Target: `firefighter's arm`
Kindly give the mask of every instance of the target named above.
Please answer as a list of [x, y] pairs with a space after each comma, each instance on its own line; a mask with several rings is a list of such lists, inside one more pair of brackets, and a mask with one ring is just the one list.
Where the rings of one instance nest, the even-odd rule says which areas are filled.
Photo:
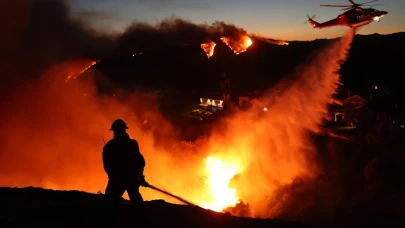
[[133, 151], [135, 154], [136, 155], [138, 164], [137, 163], [139, 170], [140, 168], [140, 172], [143, 172], [144, 169], [146, 164], [145, 160], [143, 156], [140, 151], [138, 143], [134, 140], [134, 151]]
[[134, 144], [135, 148], [134, 149], [134, 153], [136, 154], [137, 158], [137, 160], [136, 158], [138, 165], [137, 163], [138, 173], [138, 180], [141, 186], [148, 187], [149, 185], [146, 181], [143, 173], [144, 169], [144, 168], [146, 164], [145, 160], [143, 156], [140, 152], [139, 146], [137, 142], [134, 139]]
[[103, 151], [102, 157], [103, 159], [103, 166], [105, 171], [109, 176], [111, 169], [111, 160], [110, 155], [111, 157], [111, 152], [108, 147], [108, 144], [104, 146]]
[[142, 171], [142, 173], [144, 169], [146, 164], [145, 160], [142, 154], [140, 152], [139, 154], [139, 167], [140, 167]]

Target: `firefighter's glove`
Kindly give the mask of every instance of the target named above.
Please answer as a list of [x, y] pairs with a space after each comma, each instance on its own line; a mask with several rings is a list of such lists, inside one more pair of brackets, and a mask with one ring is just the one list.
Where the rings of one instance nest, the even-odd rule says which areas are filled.
[[150, 185], [146, 182], [145, 177], [142, 172], [139, 176], [138, 180], [140, 185], [140, 186], [147, 187]]

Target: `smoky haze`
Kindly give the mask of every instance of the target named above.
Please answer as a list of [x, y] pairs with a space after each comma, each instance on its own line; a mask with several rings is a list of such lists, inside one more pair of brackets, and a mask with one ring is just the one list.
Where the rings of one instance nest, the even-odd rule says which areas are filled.
[[[67, 77], [80, 71], [90, 65], [92, 61], [115, 55], [127, 54], [137, 49], [159, 46], [164, 39], [163, 44], [195, 43], [224, 35], [228, 36], [237, 35], [242, 29], [218, 21], [209, 28], [204, 25], [195, 25], [182, 19], [170, 18], [155, 26], [135, 22], [123, 34], [107, 35], [93, 29], [82, 19], [72, 17], [70, 10], [64, 1], [44, 0], [31, 0], [17, 1], [7, 0], [1, 2], [1, 24], [6, 32], [0, 37], [1, 57], [1, 104], [2, 108], [1, 119], [1, 185], [22, 186], [30, 185], [62, 189], [81, 189], [89, 191], [103, 191], [106, 177], [102, 169], [101, 159], [102, 139], [112, 138], [107, 129], [115, 118], [124, 118], [130, 127], [129, 133], [139, 141], [142, 151], [148, 162], [145, 174], [152, 183], [164, 186], [170, 184], [170, 189], [178, 193], [195, 194], [191, 199], [198, 201], [198, 190], [203, 191], [201, 180], [195, 180], [203, 167], [203, 159], [194, 153], [196, 147], [189, 144], [175, 142], [169, 137], [161, 139], [166, 145], [157, 145], [152, 134], [141, 129], [141, 123], [145, 120], [151, 121], [160, 126], [161, 136], [175, 135], [175, 131], [158, 112], [155, 100], [143, 94], [132, 94], [124, 101], [119, 102], [111, 98], [98, 95], [94, 82], [99, 81], [112, 84], [108, 76], [91, 69], [83, 75], [87, 80], [64, 82]], [[146, 192], [146, 199], [156, 195], [152, 192]], [[200, 167], [193, 172], [191, 167]], [[183, 167], [174, 170], [172, 166]]]
[[34, 79], [49, 66], [53, 64], [60, 63], [67, 59], [79, 57], [90, 58], [100, 58], [107, 55], [113, 49], [113, 43], [111, 37], [105, 37], [92, 31], [88, 25], [83, 21], [71, 18], [69, 8], [61, 1], [37, 0], [28, 0], [16, 1], [6, 0], [1, 2], [0, 17], [0, 24], [4, 32], [0, 38], [1, 60], [1, 71], [0, 71], [2, 90], [5, 94], [4, 88], [11, 88], [11, 84], [15, 85], [27, 79]]
[[111, 34], [93, 29], [86, 21], [87, 17], [80, 18], [80, 15], [72, 15], [69, 7], [63, 0], [26, 0], [16, 1], [6, 0], [1, 2], [0, 23], [5, 32], [0, 39], [2, 65], [1, 74], [3, 93], [7, 93], [11, 89], [10, 85], [22, 82], [26, 79], [32, 79], [37, 77], [50, 65], [60, 63], [67, 59], [82, 58], [97, 60], [114, 55], [130, 55], [134, 52], [161, 48], [167, 46], [190, 44], [198, 45], [211, 39], [219, 40], [222, 36], [238, 38], [241, 34], [247, 34], [243, 29], [218, 21], [210, 25], [204, 24], [200, 25], [194, 24], [186, 20], [178, 18], [168, 18], [155, 25], [134, 21], [122, 34]]
[[341, 63], [346, 60], [348, 51], [356, 31], [350, 31], [346, 36], [322, 50], [316, 51], [310, 61], [297, 69], [296, 76], [293, 81], [289, 80], [281, 82], [268, 93], [273, 98], [267, 107], [268, 114], [263, 117], [258, 116], [263, 106], [259, 104], [251, 110], [238, 114], [234, 117], [227, 120], [227, 131], [215, 132], [210, 139], [211, 146], [208, 150], [213, 154], [226, 157], [242, 165], [244, 170], [233, 180], [233, 184], [238, 190], [238, 197], [251, 205], [251, 216], [268, 217], [279, 217], [298, 213], [307, 205], [313, 205], [316, 196], [308, 193], [305, 198], [295, 199], [296, 193], [284, 189], [280, 195], [275, 196], [276, 192], [291, 184], [291, 180], [298, 179], [304, 183], [311, 182], [323, 171], [317, 161], [317, 150], [308, 132], [319, 132], [319, 127], [327, 116], [327, 107], [331, 102], [340, 82], [340, 76], [338, 72]]
[[[308, 135], [309, 131], [316, 132], [325, 116], [326, 109], [338, 87], [340, 62], [346, 60], [346, 54], [355, 33], [350, 33], [340, 40], [314, 55], [313, 60], [299, 68], [295, 80], [282, 82], [269, 92], [270, 97], [278, 97], [268, 108], [268, 116], [259, 116], [261, 105], [227, 118], [222, 124], [221, 132], [214, 131], [208, 139], [201, 139], [194, 143], [176, 141], [176, 130], [159, 112], [156, 100], [147, 94], [134, 93], [120, 101], [112, 97], [98, 94], [95, 82], [103, 81], [114, 86], [108, 76], [92, 68], [81, 75], [85, 80], [73, 80], [66, 83], [65, 79], [71, 72], [79, 72], [93, 61], [112, 55], [132, 54], [133, 52], [173, 45], [192, 44], [199, 45], [209, 39], [216, 41], [221, 37], [236, 37], [247, 33], [242, 29], [219, 21], [211, 25], [197, 25], [178, 18], [169, 18], [156, 25], [134, 22], [124, 33], [112, 36], [104, 35], [93, 30], [82, 20], [72, 18], [68, 7], [61, 1], [19, 1], [5, 0], [0, 4], [0, 23], [8, 32], [0, 37], [1, 59], [1, 84], [7, 96], [2, 96], [2, 104], [0, 142], [0, 185], [15, 186], [38, 186], [57, 189], [76, 189], [94, 192], [104, 190], [107, 179], [102, 167], [101, 154], [103, 141], [112, 138], [108, 130], [114, 118], [122, 118], [129, 124], [129, 135], [137, 139], [147, 162], [145, 173], [148, 182], [165, 189], [197, 204], [211, 198], [205, 182], [206, 174], [204, 159], [208, 155], [238, 164], [238, 175], [230, 182], [237, 190], [237, 196], [251, 207], [248, 216], [279, 217], [298, 213], [301, 209], [316, 202], [316, 189], [308, 187], [305, 200], [299, 197], [288, 187], [293, 179], [299, 178], [310, 184], [322, 170], [316, 159], [316, 149]], [[146, 200], [165, 197], [149, 189], [141, 189]], [[155, 123], [159, 128], [158, 135], [142, 127], [145, 120]], [[169, 198], [164, 198], [172, 202], [176, 202]]]
[[241, 28], [219, 21], [217, 21], [210, 25], [206, 24], [195, 24], [183, 19], [172, 17], [164, 20], [155, 25], [139, 22], [135, 22], [130, 25], [123, 34], [120, 35], [118, 39], [118, 48], [117, 52], [123, 54], [133, 54], [130, 52], [138, 52], [146, 50], [154, 50], [172, 46], [191, 45], [201, 46], [199, 45], [213, 39], [217, 43], [221, 37], [230, 37], [237, 40], [239, 37], [248, 33]]

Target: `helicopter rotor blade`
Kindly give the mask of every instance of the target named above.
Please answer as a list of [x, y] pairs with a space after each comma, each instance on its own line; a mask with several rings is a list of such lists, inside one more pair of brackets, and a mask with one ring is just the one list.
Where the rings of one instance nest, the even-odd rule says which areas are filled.
[[354, 7], [349, 7], [345, 8], [342, 8], [342, 10], [349, 10], [353, 8]]
[[[375, 2], [380, 0], [372, 0], [372, 1], [368, 1], [368, 2], [360, 3], [360, 4], [357, 4], [357, 5], [364, 5], [369, 3]], [[355, 5], [356, 5], [356, 4]]]
[[317, 4], [318, 7], [351, 7], [351, 5], [336, 5], [322, 4]]
[[359, 4], [356, 3], [352, 0], [347, 0], [353, 5], [340, 5], [324, 4], [317, 4], [318, 7], [343, 7], [347, 8], [345, 10], [357, 7], [359, 7], [366, 4], [378, 1], [380, 0], [374, 0], [366, 2]]
[[360, 4], [354, 2], [353, 0], [347, 0], [354, 6], [358, 6], [373, 2], [380, 1], [378, 0], [374, 0], [362, 3], [358, 3]]
[[371, 5], [362, 5], [365, 6], [371, 6], [369, 7], [374, 6], [381, 6], [386, 4], [373, 4]]

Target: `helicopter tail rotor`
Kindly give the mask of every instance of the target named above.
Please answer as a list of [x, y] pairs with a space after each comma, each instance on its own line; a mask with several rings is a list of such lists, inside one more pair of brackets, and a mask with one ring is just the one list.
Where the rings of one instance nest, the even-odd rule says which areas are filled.
[[308, 21], [313, 20], [316, 16], [317, 15], [313, 15], [311, 18], [307, 13], [308, 20], [305, 21], [304, 24], [308, 23]]

